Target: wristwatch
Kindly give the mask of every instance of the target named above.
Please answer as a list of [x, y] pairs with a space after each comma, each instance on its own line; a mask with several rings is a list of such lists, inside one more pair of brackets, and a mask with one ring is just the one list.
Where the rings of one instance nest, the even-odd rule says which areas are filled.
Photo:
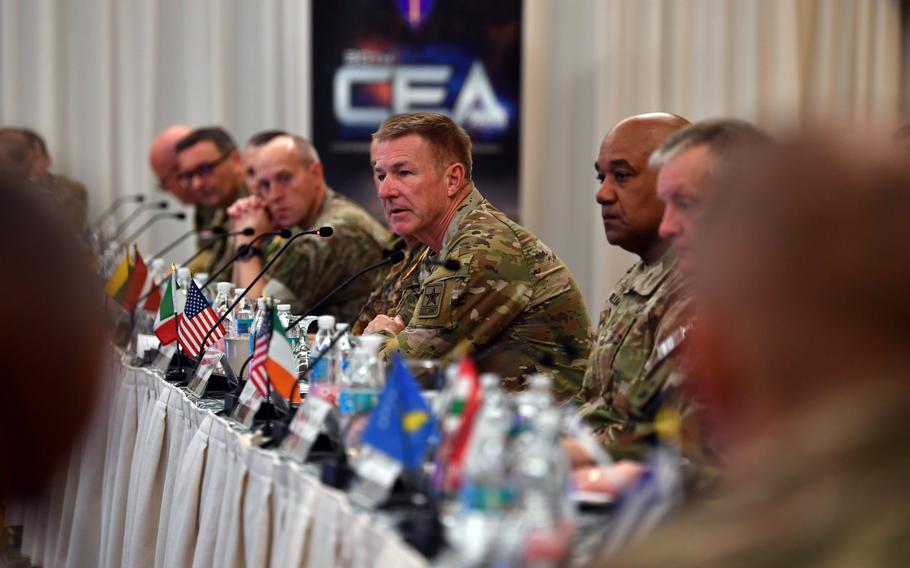
[[261, 248], [253, 246], [249, 246], [247, 250], [246, 254], [237, 258], [237, 262], [245, 262], [255, 257], [262, 259], [265, 257], [264, 252]]

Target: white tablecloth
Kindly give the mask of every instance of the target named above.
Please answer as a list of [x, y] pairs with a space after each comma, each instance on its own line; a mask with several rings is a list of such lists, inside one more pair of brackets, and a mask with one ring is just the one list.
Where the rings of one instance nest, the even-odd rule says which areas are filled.
[[251, 436], [237, 432], [225, 420], [194, 404], [180, 391], [151, 372], [123, 365], [117, 356], [110, 357], [108, 413], [99, 416], [52, 481], [42, 501], [33, 504], [7, 503], [7, 524], [24, 526], [22, 552], [39, 566], [155, 566], [283, 566], [423, 567], [426, 560], [401, 541], [394, 531], [378, 525], [368, 514], [353, 510], [344, 494], [324, 485], [292, 463], [250, 444]]

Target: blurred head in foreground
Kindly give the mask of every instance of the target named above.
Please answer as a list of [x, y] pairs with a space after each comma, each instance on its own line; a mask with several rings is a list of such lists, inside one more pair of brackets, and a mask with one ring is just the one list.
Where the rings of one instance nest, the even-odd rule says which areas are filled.
[[647, 538], [647, 545], [629, 549], [616, 565], [898, 565], [910, 555], [910, 383], [907, 379], [910, 311], [910, 167], [878, 148], [847, 149], [814, 143], [801, 143], [739, 155], [718, 178], [717, 191], [705, 211], [696, 244], [696, 296], [700, 314], [697, 342], [707, 364], [697, 377], [727, 438], [730, 459], [725, 495]]
[[98, 395], [101, 350], [104, 343], [100, 290], [86, 254], [67, 231], [60, 212], [48, 206], [52, 201], [46, 200], [17, 178], [0, 173], [0, 188], [5, 204], [0, 210], [0, 264], [5, 272], [0, 275], [0, 293], [5, 300], [5, 325], [0, 326], [0, 343], [3, 347], [3, 371], [0, 375], [0, 462], [0, 496], [27, 496], [41, 489], [55, 465], [80, 434], [88, 419]]

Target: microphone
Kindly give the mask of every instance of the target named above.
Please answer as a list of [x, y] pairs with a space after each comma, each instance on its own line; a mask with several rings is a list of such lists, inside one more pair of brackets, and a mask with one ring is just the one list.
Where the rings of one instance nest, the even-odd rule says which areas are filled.
[[460, 270], [461, 264], [458, 260], [452, 259], [436, 260], [430, 259], [422, 260], [422, 264], [429, 266], [443, 267], [444, 268], [451, 271], [455, 271]]
[[186, 214], [182, 212], [177, 212], [173, 213], [159, 213], [153, 216], [142, 225], [132, 234], [123, 241], [126, 243], [134, 242], [137, 237], [157, 221], [163, 219], [171, 219], [182, 220], [186, 218]]
[[212, 238], [222, 235], [227, 231], [224, 228], [216, 226], [214, 227], [207, 227], [199, 229], [191, 229], [180, 236], [154, 255], [153, 257], [161, 258], [168, 252], [178, 245], [191, 235], [202, 233], [206, 231], [209, 231], [213, 233]]
[[167, 201], [160, 201], [156, 202], [151, 202], [141, 203], [116, 229], [114, 235], [109, 239], [112, 241], [117, 240], [118, 236], [122, 233], [131, 222], [135, 220], [138, 215], [143, 211], [149, 209], [167, 209], [169, 205]]
[[339, 292], [344, 289], [360, 276], [365, 273], [389, 264], [396, 264], [404, 259], [404, 253], [400, 250], [394, 250], [388, 257], [383, 260], [360, 270], [337, 286], [310, 308], [301, 316], [289, 323], [289, 328], [296, 326], [303, 318], [313, 314], [322, 307]]
[[95, 227], [100, 228], [103, 222], [115, 211], [123, 204], [132, 202], [141, 203], [145, 200], [145, 194], [132, 194], [130, 195], [124, 195], [116, 198], [108, 208], [103, 212], [99, 216], [93, 224]]
[[307, 235], [316, 235], [322, 237], [330, 237], [333, 233], [332, 227], [322, 227], [314, 230], [300, 232], [290, 237], [284, 244], [268, 262], [244, 290], [235, 299], [227, 309], [210, 328], [200, 343], [201, 347], [195, 363], [193, 373], [199, 368], [207, 346], [207, 342], [214, 331], [227, 317], [246, 295], [249, 291], [266, 273], [269, 269], [297, 238]]
[[[237, 250], [230, 260], [217, 269], [202, 286], [203, 289], [210, 284], [237, 260], [245, 257], [249, 255], [253, 245], [259, 240], [267, 236], [276, 235], [288, 240], [292, 235], [292, 231], [285, 229], [272, 231], [262, 233], [254, 238], [250, 243], [241, 245]], [[249, 227], [238, 233], [249, 236], [253, 233], [253, 229]]]
[[191, 262], [200, 255], [214, 246], [218, 242], [233, 236], [242, 235], [251, 236], [254, 232], [254, 228], [248, 227], [238, 231], [230, 232], [226, 232], [216, 235], [205, 245], [198, 250], [190, 257], [183, 262], [180, 266], [185, 266]]

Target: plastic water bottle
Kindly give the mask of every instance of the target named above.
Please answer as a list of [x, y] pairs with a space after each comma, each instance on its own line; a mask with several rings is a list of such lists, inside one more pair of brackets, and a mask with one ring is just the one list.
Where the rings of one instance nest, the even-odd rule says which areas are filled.
[[379, 335], [368, 335], [360, 338], [359, 342], [351, 351], [349, 369], [340, 379], [340, 389], [338, 401], [339, 410], [343, 414], [354, 414], [371, 410], [375, 405], [378, 399], [378, 395], [385, 385], [385, 369], [379, 356], [379, 352], [386, 339]]
[[255, 337], [264, 323], [264, 317], [266, 309], [266, 298], [258, 298], [256, 311], [251, 324], [249, 335], [249, 353], [252, 354], [254, 350]]
[[310, 393], [318, 397], [334, 400], [338, 387], [335, 372], [337, 365], [337, 352], [335, 346], [323, 353], [331, 343], [335, 326], [335, 318], [331, 316], [320, 316], [318, 320], [318, 331], [310, 352], [310, 361], [312, 366], [308, 373]]
[[203, 285], [209, 280], [209, 274], [206, 272], [198, 272], [193, 276], [193, 280], [204, 296], [207, 300], [211, 302], [211, 294], [210, 290]]
[[[227, 313], [231, 302], [230, 295], [233, 289], [233, 285], [228, 282], [218, 282], [216, 286], [217, 293], [212, 306], [214, 311], [219, 317]], [[232, 314], [227, 316], [224, 326], [227, 332], [227, 336], [232, 336], [234, 331]]]
[[[245, 335], [250, 333], [250, 328], [254, 315], [252, 303], [248, 297], [244, 297], [237, 305], [234, 310], [234, 334], [237, 336]], [[235, 288], [235, 295], [239, 295], [243, 292], [244, 288]]]
[[176, 280], [178, 287], [176, 294], [179, 298], [179, 303], [175, 302], [175, 305], [180, 306], [185, 305], [190, 279], [190, 268], [182, 267], [177, 269], [177, 276]]
[[335, 327], [335, 333], [342, 333], [336, 343], [337, 355], [338, 353], [336, 375], [340, 382], [343, 377], [349, 372], [351, 355], [353, 350], [351, 335], [349, 331], [349, 324], [345, 323], [337, 323]]
[[462, 483], [459, 492], [456, 520], [452, 525], [449, 536], [457, 557], [456, 564], [469, 566], [494, 565], [503, 554], [497, 542], [507, 511], [514, 501], [510, 480], [510, 472], [506, 461], [512, 412], [507, 398], [499, 386], [500, 378], [494, 374], [483, 374], [480, 379], [484, 402], [475, 420], [472, 436], [468, 446], [462, 473]]

